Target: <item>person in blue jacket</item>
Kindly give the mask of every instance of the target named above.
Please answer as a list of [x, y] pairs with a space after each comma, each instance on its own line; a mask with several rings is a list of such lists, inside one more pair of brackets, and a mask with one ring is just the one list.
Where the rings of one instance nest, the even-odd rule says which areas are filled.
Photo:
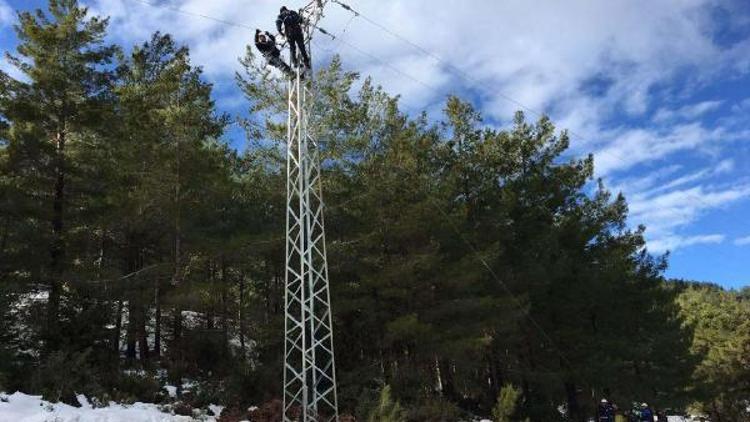
[[647, 403], [642, 403], [640, 411], [640, 421], [643, 422], [655, 422], [653, 410], [649, 407]]

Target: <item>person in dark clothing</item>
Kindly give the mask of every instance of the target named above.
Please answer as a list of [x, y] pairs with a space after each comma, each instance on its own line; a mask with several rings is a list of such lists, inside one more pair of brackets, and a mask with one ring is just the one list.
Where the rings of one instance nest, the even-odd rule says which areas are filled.
[[256, 29], [255, 38], [255, 45], [269, 64], [281, 70], [288, 76], [292, 76], [293, 73], [290, 67], [281, 59], [279, 50], [276, 45], [275, 37], [267, 31], [264, 34], [260, 29]]
[[614, 406], [605, 399], [602, 399], [599, 405], [597, 410], [598, 416], [597, 422], [614, 422], [615, 414], [615, 410]]
[[293, 65], [298, 67], [298, 60], [296, 52], [298, 47], [306, 67], [310, 69], [310, 61], [305, 46], [303, 33], [302, 29], [303, 19], [296, 11], [290, 10], [283, 6], [281, 9], [276, 21], [276, 25], [278, 32], [285, 36], [289, 44]]
[[653, 410], [645, 403], [644, 402], [641, 406], [640, 415], [640, 421], [643, 422], [655, 422]]

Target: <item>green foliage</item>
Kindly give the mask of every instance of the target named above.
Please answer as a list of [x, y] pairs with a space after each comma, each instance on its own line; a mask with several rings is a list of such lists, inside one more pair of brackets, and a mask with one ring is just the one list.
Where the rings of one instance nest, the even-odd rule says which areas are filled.
[[137, 401], [146, 402], [160, 402], [163, 395], [163, 390], [158, 379], [153, 374], [146, 371], [126, 371], [117, 375], [113, 380], [113, 384], [104, 396], [99, 396], [102, 402], [106, 402], [110, 400], [127, 403], [133, 403]]
[[[681, 407], [694, 400], [708, 411], [742, 419], [741, 399], [748, 396], [748, 294], [675, 285], [662, 279], [667, 257], [654, 257], [644, 250], [644, 227], [628, 228], [627, 200], [594, 181], [594, 158], [563, 160], [570, 139], [546, 117], [531, 123], [519, 112], [508, 130], [487, 127], [472, 105], [454, 96], [447, 99], [442, 116], [408, 115], [399, 108], [399, 102], [370, 79], [345, 70], [337, 56], [316, 74], [316, 100], [309, 122], [321, 148], [340, 403], [343, 409], [381, 420], [454, 420], [470, 414], [547, 421], [559, 418], [558, 406], [564, 402], [571, 419], [580, 420], [593, 413], [590, 395], [604, 393], [620, 404], [637, 398], [661, 407]], [[20, 14], [18, 58], [10, 59], [27, 77], [20, 81], [0, 72], [0, 382], [70, 402], [72, 391], [126, 400], [161, 400], [164, 394], [155, 376], [121, 375], [120, 366], [168, 369], [169, 381], [177, 386], [186, 378], [198, 380], [205, 388], [184, 400], [185, 407], [217, 400], [239, 407], [268, 402], [280, 395], [283, 318], [286, 96], [285, 83], [258, 63], [249, 48], [235, 80], [248, 105], [247, 118], [237, 121], [247, 134], [248, 146], [237, 151], [222, 138], [230, 119], [216, 110], [210, 82], [190, 59], [189, 50], [166, 34], [157, 33], [125, 55], [118, 46], [105, 45], [107, 19], [91, 15], [74, 0], [51, 0], [47, 12]]]
[[696, 385], [698, 401], [693, 405], [696, 410], [722, 420], [742, 420], [750, 418], [746, 401], [750, 394], [750, 301], [740, 293], [725, 291], [717, 287], [705, 285], [688, 285], [680, 295], [678, 301], [686, 323], [695, 330], [691, 346], [692, 351], [702, 359], [693, 374]]
[[379, 400], [375, 408], [371, 410], [367, 418], [367, 422], [405, 422], [406, 420], [404, 411], [398, 401], [393, 400], [390, 386], [385, 385], [381, 391]]
[[32, 376], [30, 386], [31, 391], [40, 393], [44, 399], [53, 402], [63, 401], [72, 405], [78, 405], [75, 394], [83, 391], [92, 396], [100, 396], [105, 392], [102, 384], [105, 378], [98, 368], [89, 365], [89, 358], [91, 354], [91, 348], [78, 353], [54, 352], [42, 360]]
[[511, 384], [507, 384], [501, 388], [497, 401], [492, 413], [495, 420], [495, 422], [511, 422], [513, 416], [517, 413], [518, 409], [519, 400], [521, 396], [521, 390], [515, 387]]
[[421, 421], [448, 422], [456, 421], [461, 419], [462, 413], [458, 406], [454, 403], [441, 397], [429, 397], [411, 405], [408, 411], [408, 415], [407, 420], [412, 421]]

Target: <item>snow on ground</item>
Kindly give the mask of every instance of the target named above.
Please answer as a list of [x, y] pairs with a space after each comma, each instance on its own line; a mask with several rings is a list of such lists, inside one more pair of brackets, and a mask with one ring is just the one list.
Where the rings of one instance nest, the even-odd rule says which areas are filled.
[[220, 416], [224, 408], [224, 406], [210, 404], [208, 407], [209, 409], [214, 415], [219, 416]]
[[175, 386], [170, 385], [166, 385], [162, 388], [165, 389], [168, 393], [170, 398], [176, 398], [177, 396], [177, 387]]
[[[93, 408], [86, 397], [82, 395], [76, 396], [82, 407], [78, 408], [62, 403], [52, 403], [42, 400], [40, 396], [33, 396], [17, 392], [9, 395], [0, 392], [0, 421], [27, 422], [163, 422], [192, 422], [196, 421], [209, 422], [215, 422], [215, 418], [206, 416], [197, 418], [174, 415], [161, 411], [157, 405], [137, 402], [131, 405], [122, 405], [111, 402], [107, 407]], [[218, 405], [216, 411], [221, 412]]]

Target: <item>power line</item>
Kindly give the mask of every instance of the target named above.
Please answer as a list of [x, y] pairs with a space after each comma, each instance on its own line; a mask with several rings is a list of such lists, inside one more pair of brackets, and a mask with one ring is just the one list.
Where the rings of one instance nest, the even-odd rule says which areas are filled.
[[[444, 67], [452, 70], [461, 77], [474, 85], [478, 85], [479, 81], [461, 69], [421, 46], [413, 42], [347, 5], [337, 0], [330, 0], [353, 14], [338, 37], [338, 42], [346, 45], [357, 52], [378, 62], [399, 74], [433, 91], [442, 95], [438, 89], [399, 69], [376, 56], [346, 41], [341, 37], [353, 20], [359, 17], [394, 37], [409, 45], [435, 60]], [[495, 272], [475, 247], [455, 225], [446, 212], [434, 199], [430, 198], [438, 210], [446, 219], [456, 233], [475, 255], [494, 280], [498, 282], [515, 303], [517, 307], [551, 344], [555, 348], [558, 355], [563, 360], [573, 369], [572, 364], [559, 348], [556, 343], [544, 329], [528, 312], [524, 312], [523, 304], [513, 293], [508, 286]], [[534, 115], [540, 119], [544, 114], [501, 92], [496, 91], [496, 95]], [[581, 140], [586, 138], [572, 130], [566, 131]], [[600, 151], [600, 155], [616, 158], [612, 152]], [[712, 207], [696, 195], [696, 199], [707, 207]]]
[[347, 41], [340, 39], [339, 41], [347, 46], [352, 49], [363, 55], [368, 57], [378, 62], [382, 65], [392, 70], [400, 75], [413, 81], [437, 93], [441, 92], [435, 87], [403, 71], [374, 55], [366, 51]]
[[[330, 0], [352, 13], [354, 18], [358, 17], [362, 19], [385, 32], [433, 59], [439, 64], [448, 69], [452, 69], [457, 74], [468, 82], [478, 85], [479, 81], [461, 69], [439, 56], [378, 22], [348, 5], [338, 0]], [[495, 90], [495, 94], [509, 102], [518, 106], [539, 118], [543, 117], [543, 114], [505, 94]], [[604, 150], [598, 153], [598, 155], [615, 159], [619, 158], [614, 153]], [[566, 131], [580, 140], [585, 140], [583, 136], [570, 129]], [[708, 208], [715, 208], [704, 201], [699, 196], [695, 196], [696, 200]], [[423, 83], [421, 84], [434, 90], [436, 89]], [[368, 54], [371, 58], [373, 56]]]
[[190, 16], [203, 18], [209, 20], [226, 25], [237, 27], [250, 30], [254, 30], [254, 28], [245, 24], [234, 22], [199, 13], [190, 11], [168, 4], [158, 3], [146, 0], [131, 0], [137, 2], [157, 8], [162, 8], [171, 10], [175, 12]]
[[[451, 69], [460, 76], [471, 83], [478, 84], [479, 82], [461, 69], [447, 62], [446, 60], [404, 37], [347, 5], [337, 0], [330, 0], [353, 14], [353, 18], [349, 20], [343, 31], [337, 37], [318, 27], [314, 28], [334, 39], [338, 38], [338, 42], [344, 44], [358, 53], [371, 59], [390, 69], [401, 76], [419, 84], [441, 96], [445, 94], [435, 87], [410, 74], [405, 72], [376, 56], [341, 38], [354, 18], [359, 17], [437, 61], [441, 65]], [[166, 4], [155, 3], [147, 0], [132, 0], [152, 7], [168, 9], [185, 15], [202, 18], [226, 25], [237, 27], [249, 30], [255, 29], [248, 25], [190, 11]], [[496, 93], [503, 98], [540, 118], [543, 114], [531, 108], [501, 92]], [[620, 159], [614, 153], [604, 150], [598, 153], [597, 155], [616, 159]], [[702, 204], [708, 209], [717, 208], [705, 202], [700, 196], [695, 195], [694, 199]], [[567, 130], [567, 132], [582, 140], [586, 138], [571, 130]], [[606, 176], [600, 178], [605, 181]], [[571, 159], [575, 156], [567, 156]]]
[[337, 38], [339, 38], [343, 36], [347, 31], [349, 27], [353, 21], [357, 16], [355, 15], [353, 15], [347, 22], [343, 28], [336, 37]]
[[[360, 54], [367, 57], [403, 77], [417, 83], [442, 97], [445, 93], [436, 87], [404, 71], [382, 59], [347, 41], [340, 37], [346, 32], [347, 28], [353, 19], [351, 19], [339, 36], [331, 34], [323, 29], [316, 27], [319, 31]], [[178, 7], [146, 0], [131, 0], [151, 7], [168, 9], [184, 15], [206, 19], [222, 24], [254, 31], [253, 27], [245, 24], [231, 21], [200, 13], [189, 11]]]
[[470, 241], [453, 221], [448, 214], [435, 199], [434, 197], [429, 197], [429, 199], [448, 223], [456, 234], [470, 250], [495, 281], [499, 284], [514, 303], [516, 307], [522, 314], [542, 335], [550, 344], [554, 350], [555, 354], [568, 365], [570, 370], [581, 377], [584, 382], [588, 383], [590, 387], [596, 386], [588, 377], [579, 371], [568, 358], [557, 343], [526, 309], [521, 302], [506, 283], [502, 280], [482, 256], [476, 246]]
[[[461, 69], [441, 57], [381, 24], [366, 15], [346, 4], [338, 0], [330, 0], [352, 13], [353, 18], [359, 17], [390, 35], [409, 45], [423, 54], [433, 59], [439, 64], [448, 69], [452, 69], [456, 74], [472, 84], [476, 85], [480, 82]], [[344, 41], [344, 43], [362, 54], [371, 58], [394, 70], [399, 74], [419, 83], [429, 89], [442, 95], [436, 88], [419, 80], [387, 63], [371, 54], [362, 50], [350, 43]], [[513, 98], [501, 92], [495, 91], [496, 95], [534, 115], [540, 119], [543, 114]], [[585, 140], [583, 136], [572, 130], [566, 131], [580, 140]], [[604, 150], [598, 155], [614, 158], [614, 154]], [[699, 198], [700, 202], [707, 206], [709, 206]], [[569, 158], [575, 158], [575, 156], [569, 156]], [[603, 175], [602, 180], [607, 179]]]
[[[453, 72], [467, 81], [477, 86], [481, 83], [466, 72], [441, 57], [392, 30], [374, 20], [349, 6], [337, 0], [330, 0], [352, 13], [355, 17], [359, 17], [369, 23], [410, 46], [433, 59], [439, 64], [445, 68], [453, 70]], [[538, 117], [542, 117], [544, 114], [530, 107], [502, 92], [495, 91], [496, 94], [507, 101]], [[570, 131], [578, 137], [582, 137]]]
[[[482, 258], [477, 249], [460, 231], [439, 204], [432, 196], [428, 198], [434, 203], [439, 212], [445, 217], [453, 229], [462, 240], [477, 257], [488, 272], [503, 288], [513, 301], [518, 309], [540, 332], [550, 343], [553, 347], [558, 357], [570, 366], [570, 369], [580, 374], [574, 367], [572, 363], [562, 352], [550, 335], [544, 329], [524, 308], [522, 303], [513, 293], [510, 289], [494, 271], [484, 258]], [[222, 24], [239, 27], [245, 29], [252, 30], [252, 27], [239, 23], [228, 21], [170, 6], [164, 6], [144, 0], [133, 0], [154, 7], [164, 7], [179, 13], [211, 20]], [[377, 57], [342, 39], [338, 40], [362, 54], [367, 56], [379, 62], [403, 76], [421, 84], [430, 89], [437, 91], [437, 89], [389, 64]], [[588, 382], [593, 386], [584, 375], [583, 379]], [[330, 33], [322, 32], [334, 38]]]
[[[414, 42], [373, 19], [339, 0], [330, 0], [334, 3], [353, 14], [353, 18], [360, 18], [406, 44], [425, 55], [433, 59], [442, 66], [453, 71], [468, 82], [478, 85], [479, 81], [460, 68], [454, 65], [442, 57]], [[509, 102], [518, 106], [532, 114], [541, 118], [544, 114], [499, 91], [495, 91], [495, 94]], [[606, 150], [602, 150], [596, 155], [617, 159], [614, 154]], [[566, 131], [580, 140], [586, 139], [583, 136], [570, 129]], [[703, 201], [700, 197], [696, 197], [697, 200], [707, 207], [712, 207]]]

